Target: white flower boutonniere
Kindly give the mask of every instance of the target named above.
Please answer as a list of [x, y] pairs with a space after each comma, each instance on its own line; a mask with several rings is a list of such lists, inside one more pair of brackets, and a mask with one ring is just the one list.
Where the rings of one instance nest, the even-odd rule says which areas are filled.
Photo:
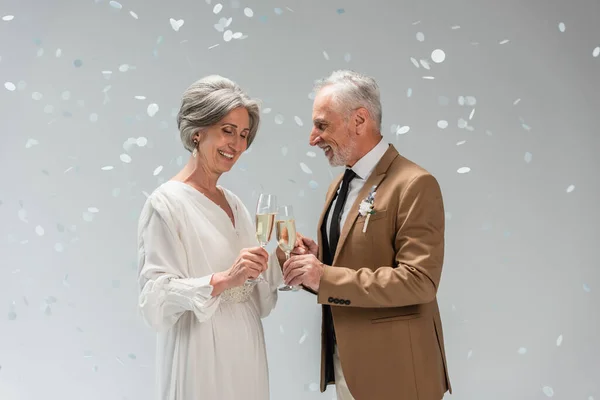
[[366, 217], [365, 223], [362, 232], [365, 233], [367, 229], [370, 217], [373, 214], [375, 214], [374, 205], [374, 200], [376, 192], [376, 186], [373, 186], [368, 196], [363, 200], [361, 202], [359, 206], [359, 214]]

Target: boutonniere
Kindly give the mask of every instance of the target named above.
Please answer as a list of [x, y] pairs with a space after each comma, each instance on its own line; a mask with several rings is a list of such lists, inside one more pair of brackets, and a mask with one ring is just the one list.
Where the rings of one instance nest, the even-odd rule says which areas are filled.
[[366, 232], [371, 214], [375, 214], [374, 205], [374, 200], [376, 192], [376, 186], [373, 186], [370, 192], [366, 198], [362, 200], [359, 206], [359, 214], [366, 217], [365, 223], [362, 232], [366, 234]]

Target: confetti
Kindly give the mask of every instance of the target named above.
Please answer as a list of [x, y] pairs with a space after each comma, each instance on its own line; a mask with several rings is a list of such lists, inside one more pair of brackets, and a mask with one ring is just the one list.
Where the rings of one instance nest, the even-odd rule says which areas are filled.
[[140, 137], [136, 139], [136, 143], [138, 146], [139, 147], [143, 147], [147, 145], [148, 141], [149, 140], [145, 137]]
[[599, 46], [595, 48], [594, 48], [592, 52], [592, 56], [596, 58], [600, 56], [600, 46]]
[[425, 60], [420, 60], [420, 64], [426, 69], [429, 70], [431, 69], [429, 63]]
[[132, 17], [137, 20], [138, 19], [139, 19], [138, 15], [133, 11], [131, 11], [129, 12]]
[[542, 389], [543, 393], [548, 397], [552, 397], [554, 396], [554, 392], [553, 388], [548, 386], [544, 386]]
[[567, 187], [566, 192], [569, 193], [573, 192], [575, 188], [575, 186], [573, 185], [571, 185]]
[[282, 155], [285, 156], [288, 154], [288, 147], [285, 146], [281, 148]]
[[425, 36], [422, 32], [418, 32], [416, 35], [416, 39], [420, 42], [423, 42], [425, 40]]
[[561, 335], [563, 334], [559, 335], [556, 341], [556, 346], [560, 347], [563, 341], [563, 335]]
[[172, 18], [170, 18], [170, 24], [171, 26], [174, 31], [178, 32], [180, 28], [184, 25], [184, 20], [182, 19], [176, 20]]
[[350, 62], [351, 60], [351, 55], [350, 53], [346, 53], [344, 56], [344, 60], [347, 62]]
[[284, 116], [280, 114], [277, 114], [274, 119], [274, 122], [279, 125], [283, 124], [284, 122]]
[[420, 65], [418, 61], [413, 57], [410, 58], [410, 59], [413, 64], [416, 68], [420, 68]]
[[588, 293], [591, 292], [591, 288], [586, 284], [583, 284], [583, 290]]
[[330, 60], [330, 58], [327, 52], [325, 51], [323, 51], [323, 55], [325, 59], [326, 60]]
[[102, 170], [107, 171], [112, 170], [115, 168], [112, 166], [105, 166], [101, 168]]
[[408, 126], [400, 126], [402, 127], [398, 127], [397, 131], [396, 129], [396, 134], [398, 135], [402, 135], [408, 133], [410, 129], [410, 127]]
[[566, 29], [566, 27], [564, 23], [562, 22], [561, 21], [558, 25], [558, 27], [559, 31], [564, 33]]
[[462, 140], [464, 141], [460, 141], [455, 144], [458, 146], [460, 146], [466, 143], [466, 140]]
[[303, 344], [304, 343], [306, 339], [308, 334], [306, 330], [304, 330], [303, 334], [299, 340], [299, 344]]
[[36, 225], [35, 231], [38, 236], [43, 236], [45, 232], [44, 228], [42, 226], [38, 225], [37, 227]]
[[412, 88], [408, 88], [407, 91], [406, 95], [409, 99], [412, 96], [413, 92]]
[[473, 350], [469, 350], [467, 354], [467, 359], [468, 359], [472, 358], [473, 352]]
[[113, 0], [109, 2], [110, 6], [115, 9], [120, 10], [122, 9], [122, 5], [118, 2]]
[[147, 113], [150, 117], [154, 117], [155, 115], [159, 110], [159, 106], [155, 103], [151, 103], [147, 108]]
[[90, 114], [89, 118], [90, 122], [93, 122], [94, 123], [98, 121], [98, 114], [94, 113], [93, 113], [91, 114]]
[[[120, 65], [119, 68], [118, 68], [120, 72], [127, 72], [130, 68], [131, 67], [127, 64], [124, 64]], [[105, 93], [107, 91], [106, 87], [105, 89]], [[110, 86], [107, 87], [110, 88]]]
[[464, 174], [469, 172], [472, 170], [468, 167], [462, 167], [457, 170], [457, 172], [460, 174]]
[[120, 157], [121, 161], [125, 163], [131, 163], [132, 159], [128, 154], [121, 154]]
[[316, 383], [310, 383], [308, 387], [309, 391], [316, 392], [319, 390], [319, 385]]
[[510, 42], [510, 40], [506, 39], [503, 40], [498, 43], [501, 45], [506, 44]]
[[58, 48], [55, 53], [55, 57], [58, 58], [60, 58], [62, 54], [62, 50], [59, 48]]
[[524, 347], [520, 347], [517, 351], [518, 354], [523, 355], [527, 353], [527, 349]]
[[280, 15], [284, 14], [283, 13], [283, 10], [280, 8], [274, 8], [274, 10], [275, 14]]
[[78, 59], [77, 59], [73, 61], [73, 65], [78, 68], [82, 66], [83, 64], [82, 60]]
[[226, 30], [223, 35], [223, 38], [225, 42], [228, 42], [232, 40], [233, 36], [233, 32], [230, 30]]
[[15, 91], [16, 89], [16, 87], [14, 83], [10, 82], [5, 82], [5, 84], [4, 85], [7, 90], [11, 91]]
[[153, 171], [153, 175], [155, 176], [159, 175], [162, 171], [163, 170], [163, 166], [161, 166], [163, 165], [159, 166]]
[[25, 145], [26, 148], [28, 149], [34, 146], [40, 144], [38, 143], [40, 142], [35, 139], [29, 138], [31, 139], [28, 139]]
[[312, 171], [305, 163], [301, 162], [300, 165], [301, 168], [303, 172], [307, 174], [311, 174], [313, 173]]
[[317, 157], [316, 156], [316, 153], [312, 151], [310, 151], [306, 153], [307, 156], [313, 158]]
[[14, 17], [13, 15], [6, 15], [2, 17], [2, 20], [5, 21], [11, 21], [15, 18]]
[[435, 49], [431, 54], [431, 59], [436, 63], [441, 63], [445, 60], [446, 56], [444, 51], [440, 49]]
[[244, 10], [244, 15], [249, 18], [253, 17], [254, 13], [252, 9], [247, 7]]
[[295, 116], [294, 119], [297, 125], [301, 127], [303, 126], [303, 122], [299, 116]]
[[213, 9], [213, 13], [216, 14], [221, 13], [219, 12], [223, 9], [223, 5], [219, 3], [215, 5]]
[[56, 243], [54, 247], [55, 251], [60, 253], [64, 251], [64, 247], [62, 243]]
[[41, 93], [37, 92], [33, 92], [32, 95], [32, 99], [36, 101], [40, 101], [43, 97], [43, 95]]
[[447, 121], [445, 120], [439, 120], [437, 123], [438, 128], [442, 129], [446, 129], [448, 126], [449, 125]]

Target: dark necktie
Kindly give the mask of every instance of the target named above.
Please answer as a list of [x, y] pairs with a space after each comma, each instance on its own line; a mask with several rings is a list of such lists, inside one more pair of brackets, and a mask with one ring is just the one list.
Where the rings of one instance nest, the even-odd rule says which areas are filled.
[[353, 178], [357, 176], [352, 169], [346, 169], [343, 178], [341, 188], [338, 195], [332, 217], [331, 221], [329, 237], [329, 249], [332, 261], [334, 258], [340, 236], [340, 232], [341, 228], [340, 223], [343, 209], [347, 199], [350, 183]]

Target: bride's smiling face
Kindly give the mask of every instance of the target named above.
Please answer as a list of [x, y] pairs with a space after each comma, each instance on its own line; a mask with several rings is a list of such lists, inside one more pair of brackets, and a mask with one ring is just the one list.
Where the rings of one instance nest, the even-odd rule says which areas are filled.
[[203, 163], [212, 171], [219, 174], [230, 171], [241, 155], [248, 148], [248, 136], [250, 132], [250, 123], [248, 111], [243, 108], [237, 108], [228, 113], [222, 120], [197, 134], [198, 146], [198, 156]]

